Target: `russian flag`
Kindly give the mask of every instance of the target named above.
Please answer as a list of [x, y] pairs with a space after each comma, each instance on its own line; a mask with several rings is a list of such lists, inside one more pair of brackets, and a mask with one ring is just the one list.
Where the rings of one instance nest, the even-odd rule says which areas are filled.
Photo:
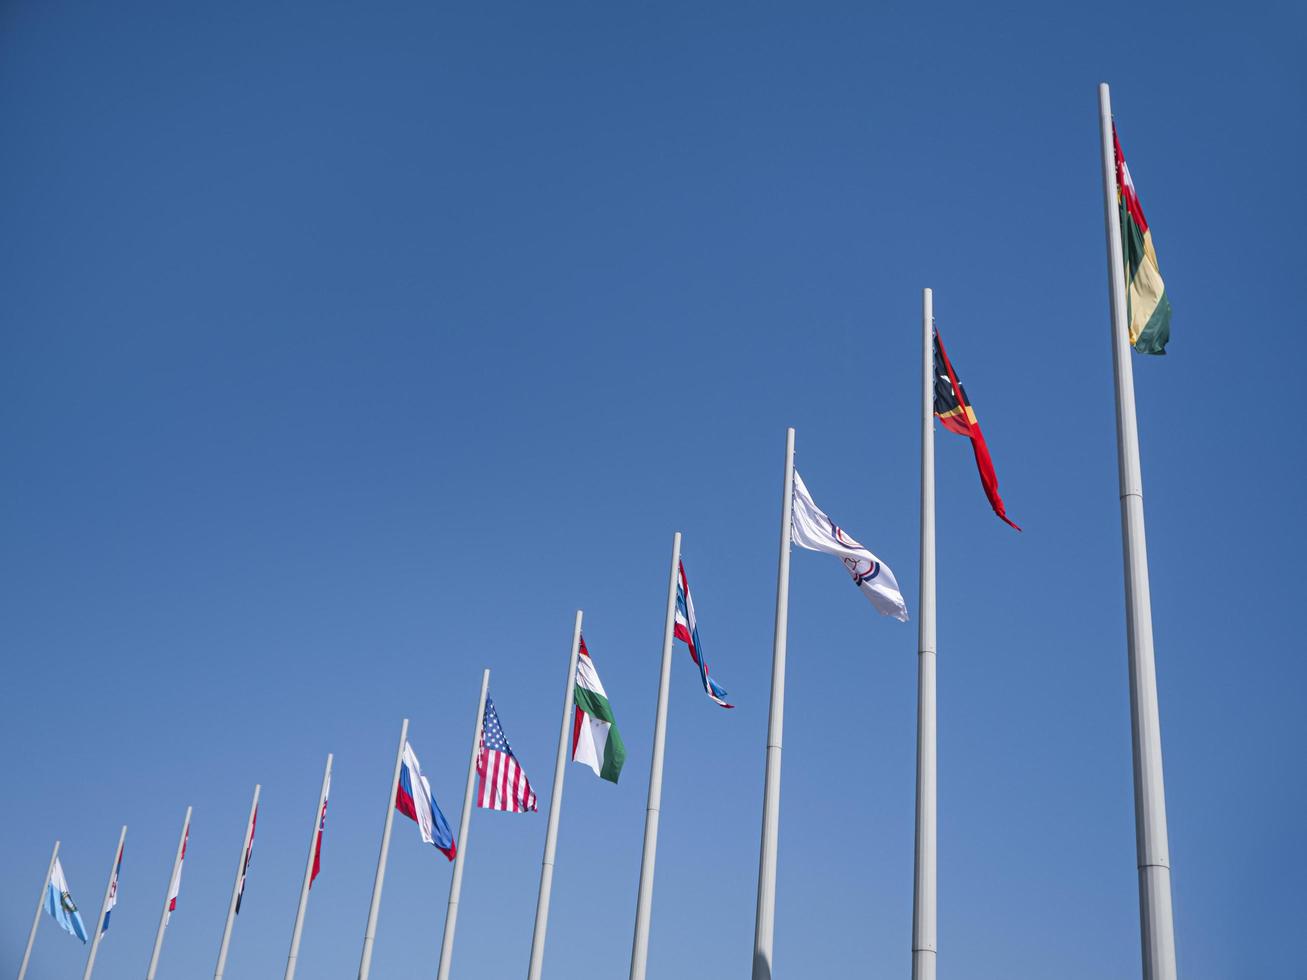
[[418, 759], [410, 743], [406, 741], [402, 758], [399, 781], [396, 794], [395, 808], [418, 824], [423, 841], [432, 844], [452, 861], [456, 855], [456, 847], [454, 839], [446, 819], [436, 803], [428, 780], [422, 775]]

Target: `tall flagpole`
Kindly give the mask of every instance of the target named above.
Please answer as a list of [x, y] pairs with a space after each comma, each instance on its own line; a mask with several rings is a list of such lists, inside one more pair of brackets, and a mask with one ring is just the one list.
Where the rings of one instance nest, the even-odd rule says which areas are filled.
[[94, 926], [94, 934], [91, 941], [87, 962], [83, 976], [83, 980], [91, 980], [93, 968], [104, 929], [104, 923], [125, 841], [127, 828], [124, 824], [121, 831], [119, 843], [114, 853], [114, 857], [101, 906], [99, 915]]
[[548, 821], [528, 975], [528, 980], [540, 980], [547, 928], [558, 827], [567, 757], [574, 712], [574, 689], [583, 614], [579, 609], [576, 614], [567, 678]]
[[284, 980], [293, 980], [296, 971], [298, 955], [307, 908], [314, 864], [318, 853], [318, 834], [322, 827], [323, 811], [330, 784], [333, 756], [330, 752], [327, 757], [322, 784], [310, 840], [310, 846], [293, 931], [287, 965]]
[[773, 652], [772, 680], [767, 744], [752, 980], [772, 980], [779, 824], [780, 780], [784, 701], [793, 484], [795, 429], [787, 428], [784, 470]]
[[164, 901], [159, 925], [147, 973], [146, 980], [155, 980], [166, 928], [169, 918], [172, 882], [176, 877], [178, 869], [183, 859], [193, 807], [188, 806], [177, 848], [174, 863]]
[[645, 823], [643, 847], [629, 980], [645, 980], [647, 963], [652, 905], [654, 875], [660, 814], [666, 726], [680, 557], [681, 535], [679, 531], [674, 533], [665, 620], [658, 696]]
[[1123, 541], [1137, 856], [1143, 977], [1147, 980], [1174, 980], [1177, 974], [1159, 712], [1152, 627], [1140, 459], [1127, 314], [1126, 291], [1116, 183], [1116, 169], [1109, 86], [1105, 83], [1099, 85], [1100, 126], [1117, 426], [1120, 502]]
[[394, 768], [386, 807], [383, 834], [365, 934], [361, 961], [357, 980], [367, 980], [369, 975], [380, 905], [392, 828], [394, 811], [404, 749], [406, 745], [409, 720], [405, 717], [402, 722]]
[[25, 951], [18, 974], [17, 980], [24, 980], [45, 902], [46, 894], [58, 855], [61, 841], [56, 841], [53, 850], [46, 876], [41, 887], [40, 895]]
[[261, 788], [260, 784], [256, 784], [244, 835], [221, 943], [215, 973], [215, 980], [222, 980], [225, 968], [236, 911], [246, 870], [245, 863], [254, 831], [254, 823]]
[[456, 855], [451, 880], [447, 913], [444, 928], [438, 971], [438, 980], [449, 980], [463, 872], [465, 861], [476, 774], [490, 673], [490, 669], [485, 669], [479, 698], [458, 834]]
[[923, 338], [921, 441], [919, 631], [916, 817], [912, 951], [912, 980], [935, 980], [937, 951], [937, 736], [936, 705], [936, 600], [934, 439], [933, 291], [929, 287], [923, 290], [922, 334]]

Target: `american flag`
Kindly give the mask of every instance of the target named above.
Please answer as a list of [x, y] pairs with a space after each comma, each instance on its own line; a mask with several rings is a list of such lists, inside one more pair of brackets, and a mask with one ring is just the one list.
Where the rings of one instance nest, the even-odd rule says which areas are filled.
[[501, 727], [493, 701], [487, 697], [484, 711], [480, 753], [477, 768], [481, 780], [476, 804], [480, 807], [511, 812], [537, 811], [537, 795], [532, 790], [528, 779], [515, 758]]

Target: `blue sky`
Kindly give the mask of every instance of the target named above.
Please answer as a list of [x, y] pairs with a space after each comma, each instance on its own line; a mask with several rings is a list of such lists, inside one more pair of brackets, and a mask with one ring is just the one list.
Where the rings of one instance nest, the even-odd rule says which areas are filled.
[[[1291, 408], [1303, 353], [1304, 10], [1296, 4], [1134, 6], [1128, 11], [1036, 5], [371, 5], [238, 2], [204, 12], [173, 4], [7, 4], [0, 8], [0, 629], [7, 668], [0, 703], [6, 775], [0, 787], [0, 962], [18, 961], [53, 839], [79, 902], [96, 907], [121, 823], [130, 825], [118, 910], [96, 967], [101, 980], [144, 972], [184, 808], [196, 808], [181, 900], [167, 937], [160, 977], [201, 977], [214, 963], [251, 789], [264, 784], [253, 870], [229, 960], [230, 977], [280, 976], [325, 753], [337, 756], [322, 874], [312, 893], [300, 976], [354, 976], [401, 717], [446, 812], [456, 821], [481, 668], [517, 754], [544, 797], [548, 787], [575, 608], [631, 753], [618, 787], [568, 771], [546, 975], [624, 976], [629, 957], [670, 537], [679, 528], [707, 655], [738, 707], [725, 713], [705, 699], [682, 647], [673, 676], [650, 976], [741, 976], [751, 953], [784, 426], [797, 427], [798, 466], [819, 503], [892, 566], [916, 610], [919, 290], [933, 286], [938, 324], [986, 430], [1016, 534], [989, 514], [965, 440], [939, 432], [940, 975], [1081, 980], [1139, 975], [1122, 588], [1095, 89], [1111, 81], [1119, 127], [1175, 310], [1169, 356], [1136, 361], [1180, 963], [1188, 980], [1297, 976], [1303, 846], [1301, 585], [1303, 434]], [[910, 956], [916, 628], [878, 617], [831, 558], [794, 554], [776, 952], [778, 977], [906, 975]], [[465, 980], [525, 972], [545, 816], [475, 813], [454, 971]], [[373, 976], [434, 974], [451, 869], [403, 819], [396, 823]], [[30, 978], [76, 975], [84, 948], [43, 921]]]

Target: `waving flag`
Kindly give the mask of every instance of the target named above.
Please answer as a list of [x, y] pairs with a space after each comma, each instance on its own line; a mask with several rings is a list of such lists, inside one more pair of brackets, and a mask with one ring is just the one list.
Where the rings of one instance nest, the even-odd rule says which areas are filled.
[[330, 790], [330, 776], [328, 773], [326, 791], [324, 792], [319, 824], [315, 839], [312, 868], [310, 878], [310, 889], [313, 882], [319, 874], [321, 854], [327, 809], [328, 798]]
[[164, 920], [165, 926], [170, 919], [171, 914], [176, 909], [189, 834], [189, 821], [186, 828], [180, 857], [176, 865], [170, 884], [168, 894], [168, 907]]
[[446, 819], [435, 801], [429, 781], [421, 772], [419, 761], [411, 745], [406, 741], [402, 759], [399, 783], [397, 787], [395, 809], [417, 822], [423, 842], [433, 845], [452, 861], [456, 855], [456, 844]]
[[943, 347], [937, 329], [934, 333], [934, 413], [945, 429], [970, 438], [983, 488], [995, 514], [1007, 524], [1019, 531], [1022, 529], [1007, 517], [1004, 504], [998, 492], [998, 481], [986, 442], [971, 404]]
[[87, 934], [77, 906], [70, 895], [69, 889], [60, 860], [56, 858], [47, 886], [45, 909], [64, 930], [80, 939], [83, 943], [87, 942]]
[[251, 816], [250, 835], [242, 865], [235, 908], [235, 914], [239, 914], [251, 859], [258, 811], [256, 806]]
[[477, 800], [478, 807], [511, 812], [537, 811], [537, 798], [524, 771], [520, 767], [502, 730], [493, 701], [487, 697], [484, 711], [480, 750], [477, 767], [480, 782]]
[[708, 666], [702, 654], [694, 608], [683, 563], [678, 561], [678, 578], [675, 615], [674, 636], [688, 646], [692, 658], [699, 671], [701, 680], [706, 694], [719, 705], [725, 708], [734, 708], [725, 699], [728, 692], [710, 677]]
[[615, 718], [604, 689], [590, 656], [583, 637], [580, 637], [574, 693], [575, 712], [572, 743], [572, 760], [588, 765], [596, 775], [617, 784], [625, 756], [625, 748], [615, 723]]
[[1127, 289], [1127, 316], [1130, 342], [1136, 351], [1147, 354], [1164, 354], [1169, 339], [1171, 308], [1160, 273], [1149, 226], [1145, 218], [1113, 123], [1113, 135], [1124, 269]]
[[791, 541], [804, 549], [828, 553], [841, 559], [850, 573], [854, 583], [868, 598], [878, 611], [902, 621], [908, 620], [906, 605], [891, 569], [837, 525], [816, 505], [796, 469], [793, 474], [794, 483], [791, 524]]
[[108, 930], [112, 910], [116, 907], [118, 884], [125, 847], [125, 842], [119, 849], [109, 887], [108, 899], [105, 908], [102, 925], [102, 933]]

